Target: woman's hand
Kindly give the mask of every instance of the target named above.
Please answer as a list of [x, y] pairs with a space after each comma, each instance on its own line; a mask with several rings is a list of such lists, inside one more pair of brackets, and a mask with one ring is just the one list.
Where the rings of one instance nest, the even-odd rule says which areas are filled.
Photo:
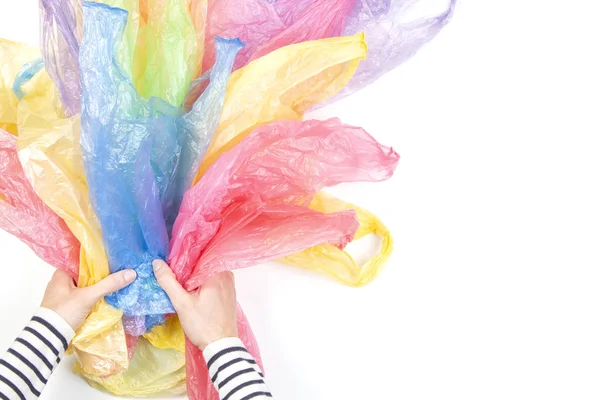
[[57, 270], [53, 276], [47, 287], [41, 306], [48, 309], [52, 310], [62, 317], [74, 330], [77, 330], [86, 318], [95, 304], [105, 296], [129, 285], [136, 279], [136, 273], [132, 270], [125, 270], [111, 275], [95, 285], [84, 288], [77, 288], [72, 278], [63, 271]]
[[231, 272], [220, 273], [204, 283], [200, 289], [193, 293], [188, 293], [178, 282], [169, 266], [163, 260], [156, 260], [153, 264], [156, 277], [161, 287], [165, 290], [178, 314], [183, 330], [192, 343], [203, 350], [210, 344], [222, 338], [237, 337], [237, 319], [236, 296], [234, 278]]

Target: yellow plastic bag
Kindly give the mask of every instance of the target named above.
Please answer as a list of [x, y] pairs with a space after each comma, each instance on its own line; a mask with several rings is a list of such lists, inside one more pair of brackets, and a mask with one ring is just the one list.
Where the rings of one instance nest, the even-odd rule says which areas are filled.
[[364, 209], [336, 198], [320, 191], [310, 204], [311, 209], [325, 213], [330, 213], [345, 210], [355, 210], [360, 224], [354, 240], [357, 240], [370, 234], [374, 234], [382, 238], [382, 247], [379, 254], [362, 266], [358, 265], [349, 253], [332, 245], [321, 245], [287, 257], [279, 261], [286, 264], [314, 271], [328, 276], [346, 285], [357, 287], [365, 285], [372, 281], [383, 268], [393, 249], [393, 240], [389, 231], [385, 226], [375, 215]]
[[143, 336], [154, 346], [161, 349], [174, 349], [181, 352], [185, 352], [185, 337], [179, 320], [177, 316], [169, 317], [164, 325], [156, 326], [148, 333]]
[[[78, 115], [68, 118], [63, 117], [56, 90], [46, 72], [41, 70], [23, 90], [24, 95], [18, 106], [18, 137], [17, 144], [20, 159], [27, 177], [42, 200], [58, 215], [62, 218], [81, 244], [80, 269], [78, 285], [82, 287], [93, 285], [109, 275], [108, 262], [102, 240], [100, 227], [90, 203], [79, 142], [80, 124]], [[111, 307], [102, 300], [88, 318], [89, 323], [84, 324], [78, 331], [72, 346], [87, 372], [102, 375], [119, 371], [128, 365], [125, 337], [121, 320], [122, 312]]]
[[129, 366], [128, 350], [122, 322], [122, 312], [110, 306], [103, 300], [97, 304], [83, 324], [78, 330], [76, 335], [71, 344], [79, 363], [78, 369], [88, 376], [105, 376], [126, 370]]
[[201, 76], [204, 56], [206, 23], [208, 10], [208, 0], [186, 0], [188, 11], [192, 18], [192, 21], [196, 31], [197, 49], [197, 68], [194, 76], [197, 78]]
[[40, 57], [39, 49], [25, 44], [0, 39], [0, 129], [4, 130], [17, 136], [17, 110], [18, 100], [14, 93], [12, 88], [15, 77], [24, 64]]
[[229, 81], [225, 100], [218, 128], [196, 176], [195, 183], [222, 153], [231, 149], [256, 127], [278, 120], [301, 120], [305, 111], [337, 93], [349, 80], [356, 70], [360, 61], [366, 57], [367, 48], [363, 34], [353, 36], [333, 38], [295, 44], [278, 49], [250, 63], [232, 74]]
[[180, 395], [186, 392], [185, 353], [168, 349], [159, 349], [153, 346], [145, 338], [140, 338], [137, 345], [137, 349], [130, 363], [130, 367], [124, 371], [109, 377], [100, 377], [86, 374], [76, 365], [75, 372], [83, 376], [94, 387], [107, 390], [112, 393], [119, 396], [146, 396], [155, 394], [159, 392], [163, 395]]

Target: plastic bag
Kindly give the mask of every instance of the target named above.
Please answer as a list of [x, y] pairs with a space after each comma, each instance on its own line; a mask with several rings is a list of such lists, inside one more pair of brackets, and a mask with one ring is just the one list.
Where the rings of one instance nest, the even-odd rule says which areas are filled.
[[353, 240], [357, 240], [370, 234], [374, 234], [382, 239], [381, 250], [377, 255], [363, 265], [359, 266], [350, 254], [338, 247], [326, 243], [286, 257], [278, 261], [290, 265], [311, 270], [329, 276], [343, 284], [356, 287], [365, 285], [372, 281], [384, 267], [393, 249], [393, 240], [389, 231], [382, 222], [372, 213], [355, 205], [345, 202], [320, 191], [311, 202], [310, 209], [325, 213], [338, 212], [344, 210], [355, 210], [360, 225]]
[[[197, 61], [195, 77], [197, 78], [202, 75], [203, 69], [203, 64], [206, 45], [205, 46], [206, 38], [206, 25], [208, 18], [208, 0], [186, 0], [188, 7], [188, 11], [191, 16], [196, 33], [197, 47]], [[223, 35], [219, 36], [223, 38]]]
[[164, 324], [156, 326], [152, 331], [143, 336], [154, 346], [161, 349], [174, 349], [185, 353], [185, 337], [181, 325], [177, 316], [168, 317]]
[[79, 243], [63, 221], [43, 203], [34, 191], [26, 177], [18, 158], [16, 144], [16, 137], [6, 131], [0, 130], [0, 168], [2, 172], [0, 176], [0, 227], [26, 243], [38, 256], [51, 265], [68, 273], [72, 278], [76, 279], [78, 275], [79, 261]]
[[3, 60], [0, 64], [0, 129], [17, 136], [17, 112], [18, 98], [13, 92], [13, 85], [15, 77], [24, 64], [40, 57], [40, 53], [38, 49], [21, 43], [0, 39], [0, 60]]
[[365, 58], [367, 50], [363, 35], [357, 35], [350, 37], [342, 37], [295, 44], [276, 50], [236, 71], [230, 77], [222, 113], [217, 130], [196, 177], [196, 182], [208, 168], [223, 152], [231, 149], [238, 143], [254, 128], [278, 120], [300, 120], [306, 110], [337, 93], [351, 78], [361, 60]]
[[139, 275], [131, 286], [105, 297], [110, 304], [122, 310], [129, 317], [125, 326], [128, 333], [138, 335], [165, 321], [162, 315], [175, 312], [167, 296], [157, 283], [150, 263], [157, 258], [167, 259], [170, 230], [185, 191], [189, 185], [215, 129], [223, 102], [227, 81], [235, 56], [241, 45], [238, 40], [216, 40], [218, 59], [210, 74], [210, 84], [188, 114], [184, 115], [182, 110], [170, 106], [160, 99], [153, 98], [148, 101], [139, 96], [129, 80], [115, 64], [115, 55], [126, 21], [126, 12], [100, 4], [85, 2], [84, 6], [85, 28], [80, 57], [81, 74], [83, 83], [82, 134], [81, 141], [92, 203], [103, 228], [104, 240], [110, 260], [111, 272], [133, 267]]
[[88, 382], [97, 388], [106, 390], [119, 396], [146, 396], [161, 393], [165, 395], [179, 395], [185, 393], [185, 380], [186, 376], [185, 367], [185, 353], [168, 349], [158, 349], [150, 344], [146, 339], [139, 338], [136, 351], [127, 370], [108, 377], [88, 376], [76, 364], [75, 371], [87, 378]]
[[127, 21], [123, 35], [123, 40], [120, 41], [119, 46], [116, 50], [116, 60], [127, 76], [134, 76], [134, 62], [140, 68], [144, 65], [143, 60], [135, 58], [141, 58], [145, 57], [145, 46], [137, 46], [138, 40], [140, 36], [141, 27], [145, 24], [145, 19], [142, 18], [140, 14], [139, 0], [102, 0], [101, 2], [114, 8], [119, 8], [127, 11]]
[[325, 121], [280, 121], [257, 128], [238, 145], [222, 155], [195, 186], [187, 192], [174, 227], [170, 260], [171, 268], [188, 290], [193, 290], [215, 273], [256, 264], [279, 258], [324, 243], [333, 244], [342, 247], [353, 238], [358, 225], [354, 211], [325, 214], [307, 208], [320, 188], [351, 181], [382, 181], [391, 176], [399, 160], [397, 153], [378, 143], [362, 129], [342, 124], [338, 119]]
[[353, 8], [356, 0], [317, 0], [303, 3], [295, 0], [281, 0], [274, 3], [274, 7], [285, 22], [287, 28], [269, 41], [259, 46], [251, 57], [250, 62], [279, 48], [287, 45], [320, 39], [340, 36], [347, 17]]
[[[215, 273], [249, 266], [272, 260], [322, 244], [330, 244], [341, 248], [353, 238], [358, 227], [355, 211], [350, 210], [327, 214], [307, 208], [314, 196], [321, 188], [348, 181], [377, 181], [389, 178], [397, 165], [398, 155], [391, 149], [380, 145], [362, 129], [341, 124], [337, 119], [325, 121], [280, 121], [257, 128], [233, 149], [223, 154], [192, 189], [187, 192], [173, 230], [170, 266], [187, 290], [194, 290]], [[194, 346], [188, 345], [188, 394], [191, 399], [217, 399], [200, 352]], [[253, 345], [254, 339], [240, 309], [238, 315], [248, 345]]]
[[143, 43], [145, 47], [144, 73], [140, 81], [135, 81], [135, 86], [144, 98], [159, 97], [175, 106], [181, 106], [187, 92], [189, 85], [195, 76], [197, 69], [197, 41], [194, 26], [183, 0], [154, 0], [147, 3], [147, 22], [141, 29], [141, 34], [145, 36]]
[[[102, 241], [100, 226], [92, 209], [89, 199], [79, 142], [80, 126], [78, 115], [65, 119], [55, 88], [46, 72], [42, 71], [28, 82], [20, 76], [17, 77], [23, 97], [18, 105], [18, 127], [19, 135], [17, 142], [19, 158], [29, 181], [42, 201], [62, 219], [81, 243], [79, 269], [78, 286], [85, 287], [98, 282], [109, 274], [108, 263]], [[127, 367], [128, 361], [123, 352], [126, 347], [123, 327], [120, 321], [121, 311], [112, 308], [102, 300], [88, 317], [90, 323], [80, 328], [72, 344], [76, 354], [89, 373], [94, 372], [99, 375], [105, 375], [116, 372]], [[20, 73], [28, 78], [33, 75], [25, 70]], [[105, 321], [119, 321], [111, 325]], [[104, 336], [111, 337], [110, 341], [105, 340]]]
[[81, 0], [40, 0], [41, 34], [41, 48], [43, 57], [48, 73], [57, 87], [62, 103], [65, 116], [69, 117], [79, 113], [81, 92], [78, 63], [79, 39], [81, 35]]
[[45, 72], [40, 72], [36, 91], [28, 92], [24, 90], [24, 96], [18, 106], [18, 124], [19, 136], [17, 142], [19, 157], [29, 180], [42, 200], [57, 214], [63, 219], [82, 244], [82, 263], [80, 267], [79, 286], [89, 286], [108, 276], [108, 265], [102, 244], [100, 227], [96, 219], [87, 195], [88, 189], [85, 178], [79, 143], [80, 127], [79, 116], [64, 118], [51, 81]]
[[359, 67], [356, 73], [345, 88], [330, 102], [336, 101], [368, 85], [409, 59], [425, 44], [434, 38], [450, 20], [457, 0], [451, 0], [447, 9], [439, 15], [433, 17], [407, 21], [407, 16], [418, 0], [358, 0], [354, 9], [346, 22], [343, 34], [349, 35], [364, 31], [369, 49], [369, 57]]
[[237, 37], [247, 45], [241, 52], [235, 63], [235, 69], [245, 66], [249, 61], [263, 56], [276, 49], [292, 44], [337, 36], [341, 34], [344, 22], [351, 11], [356, 0], [313, 0], [309, 1], [281, 0], [275, 2], [263, 0], [208, 0], [208, 13], [209, 17], [206, 28], [206, 51], [204, 59], [204, 70], [210, 68], [215, 54], [211, 51], [213, 39], [218, 36], [229, 37]]

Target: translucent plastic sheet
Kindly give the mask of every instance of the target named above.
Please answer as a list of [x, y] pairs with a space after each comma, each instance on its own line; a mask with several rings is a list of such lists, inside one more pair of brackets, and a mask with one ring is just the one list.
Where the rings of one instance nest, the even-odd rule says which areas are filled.
[[413, 20], [408, 17], [412, 7], [419, 3], [419, 0], [358, 0], [354, 9], [347, 21], [343, 33], [345, 35], [349, 35], [364, 31], [369, 49], [369, 55], [365, 62], [361, 63], [355, 75], [344, 89], [332, 101], [337, 100], [365, 87], [410, 58], [425, 44], [434, 38], [450, 20], [457, 0], [450, 0], [449, 7], [442, 13], [433, 17]]
[[372, 213], [355, 205], [344, 202], [330, 195], [320, 192], [315, 197], [310, 205], [311, 209], [325, 213], [339, 212], [345, 210], [355, 210], [360, 225], [353, 240], [357, 240], [371, 234], [377, 235], [382, 240], [381, 249], [377, 255], [363, 265], [358, 265], [350, 254], [338, 247], [326, 243], [286, 257], [280, 260], [281, 262], [298, 267], [311, 270], [328, 276], [348, 286], [364, 286], [373, 280], [385, 265], [393, 249], [393, 240], [389, 231], [381, 221]]
[[19, 136], [17, 142], [19, 157], [29, 180], [39, 196], [56, 214], [64, 220], [69, 228], [82, 244], [81, 248], [82, 252], [79, 279], [79, 286], [89, 286], [109, 275], [108, 265], [102, 242], [100, 227], [90, 204], [79, 144], [80, 128], [80, 119], [78, 115], [68, 118], [64, 117], [54, 87], [47, 74], [43, 71], [35, 76], [36, 82], [35, 90], [30, 91], [23, 89], [23, 97], [18, 106], [18, 124]]
[[206, 35], [206, 24], [208, 17], [208, 0], [186, 0], [188, 7], [189, 14], [191, 15], [192, 21], [196, 32], [197, 48], [197, 63], [195, 77], [199, 77], [203, 71], [202, 67], [204, 59]]
[[350, 37], [342, 37], [295, 44], [276, 50], [236, 71], [230, 76], [220, 121], [216, 132], [196, 177], [196, 181], [223, 152], [231, 149], [238, 143], [254, 128], [278, 120], [300, 120], [307, 109], [333, 96], [348, 82], [356, 70], [360, 61], [365, 58], [367, 50], [363, 35], [357, 35]]
[[325, 121], [280, 121], [257, 128], [232, 150], [223, 154], [192, 189], [186, 194], [173, 230], [171, 266], [178, 278], [188, 290], [193, 290], [215, 273], [257, 264], [282, 257], [321, 244], [330, 244], [342, 247], [352, 239], [358, 226], [354, 210], [325, 214], [307, 208], [315, 194], [322, 188], [352, 181], [382, 181], [391, 176], [399, 160], [397, 153], [378, 143], [362, 129], [342, 124], [338, 119]]
[[305, 8], [301, 7], [302, 3], [292, 6], [295, 1], [289, 0], [275, 2], [275, 6], [281, 6], [277, 13], [281, 13], [281, 9], [288, 4], [285, 21], [286, 21], [287, 28], [272, 39], [258, 47], [250, 59], [253, 60], [263, 56], [279, 48], [287, 45], [320, 39], [340, 36], [346, 19], [348, 15], [354, 6], [355, 0], [317, 0], [313, 2]]
[[17, 97], [13, 92], [13, 85], [15, 77], [24, 64], [40, 57], [40, 53], [38, 49], [21, 43], [0, 39], [0, 129], [17, 136], [17, 109], [18, 101]]
[[79, 37], [81, 33], [81, 0], [40, 0], [41, 34], [41, 49], [48, 73], [58, 89], [65, 116], [70, 117], [80, 112], [80, 102], [81, 90], [78, 65]]
[[144, 70], [140, 81], [134, 83], [144, 98], [157, 97], [161, 98], [174, 106], [181, 106], [187, 92], [189, 85], [195, 76], [197, 69], [197, 43], [196, 34], [193, 23], [183, 0], [155, 0], [147, 2], [147, 20], [141, 31], [144, 48], [140, 48], [139, 52], [145, 50]]
[[218, 54], [217, 62], [209, 75], [210, 83], [190, 112], [184, 115], [183, 110], [172, 107], [160, 99], [153, 98], [148, 101], [138, 95], [129, 78], [123, 75], [115, 63], [115, 55], [126, 21], [126, 12], [97, 3], [84, 3], [85, 32], [81, 47], [80, 61], [83, 86], [82, 119], [83, 134], [81, 140], [90, 193], [96, 213], [101, 222], [112, 272], [133, 267], [139, 276], [134, 283], [120, 291], [106, 297], [110, 304], [124, 311], [126, 331], [133, 335], [143, 334], [157, 324], [164, 322], [163, 315], [174, 312], [167, 296], [157, 283], [152, 270], [151, 262], [158, 258], [166, 259], [169, 251], [169, 233], [185, 190], [189, 187], [195, 171], [216, 127], [234, 57], [241, 46], [240, 41], [218, 39], [216, 43]]
[[[248, 44], [236, 62], [235, 69], [245, 65], [251, 60], [261, 57], [276, 49], [290, 44], [343, 35], [348, 36], [364, 31], [369, 49], [369, 57], [360, 67], [356, 75], [344, 90], [329, 102], [340, 99], [366, 86], [410, 58], [425, 44], [435, 37], [451, 18], [456, 0], [449, 0], [449, 8], [438, 15], [426, 18], [417, 18], [410, 16], [413, 6], [428, 2], [420, 0], [233, 0], [209, 0], [208, 11], [209, 17], [206, 36], [208, 44], [215, 36], [238, 37]], [[214, 58], [208, 45], [204, 61], [204, 69], [209, 68]]]
[[[137, 41], [140, 34], [140, 28], [145, 23], [140, 14], [139, 0], [101, 0], [100, 2], [115, 8], [119, 8], [127, 11], [127, 23], [123, 35], [123, 39], [120, 43], [115, 57], [118, 63], [122, 68], [125, 74], [129, 76], [134, 76], [134, 61], [136, 56], [141, 57], [145, 56], [145, 46], [136, 47]], [[137, 64], [143, 65], [143, 61], [135, 60]]]
[[[36, 49], [21, 50], [0, 41], [0, 52], [27, 54], [21, 61], [0, 66], [0, 126], [20, 135], [17, 144], [26, 175], [45, 204], [61, 218], [81, 243], [79, 285], [86, 286], [117, 270], [134, 267], [140, 276], [132, 286], [107, 298], [114, 308], [102, 300], [75, 336], [73, 347], [80, 364], [76, 370], [92, 384], [121, 396], [146, 396], [162, 391], [178, 395], [184, 390], [186, 349], [189, 398], [218, 400], [199, 350], [186, 343], [181, 327], [165, 295], [155, 282], [149, 262], [158, 257], [169, 259], [178, 279], [189, 290], [194, 290], [215, 273], [275, 260], [323, 273], [347, 285], [358, 286], [368, 283], [380, 271], [392, 248], [391, 236], [381, 221], [367, 211], [319, 192], [322, 188], [350, 181], [380, 181], [390, 177], [399, 159], [393, 150], [381, 145], [361, 129], [344, 125], [337, 120], [300, 122], [306, 109], [364, 86], [412, 55], [420, 45], [431, 39], [449, 19], [451, 10], [439, 17], [407, 23], [401, 22], [415, 0], [142, 0], [104, 0], [84, 4], [85, 20], [79, 0], [42, 0], [42, 52], [48, 71], [41, 71]], [[382, 251], [360, 267], [344, 249], [346, 243], [372, 233], [382, 238]], [[260, 363], [258, 347], [245, 316], [238, 307], [239, 335]], [[9, 190], [1, 186], [10, 175], [0, 177], [0, 213], [16, 207]], [[48, 258], [39, 247], [53, 236], [25, 238], [39, 255]], [[336, 36], [364, 31], [375, 55], [362, 65], [367, 51], [364, 35]], [[68, 246], [70, 266], [78, 250]], [[84, 147], [87, 176], [84, 172], [80, 139]], [[350, 80], [351, 88], [340, 92]], [[193, 182], [199, 183], [184, 195]]]
[[106, 390], [118, 396], [148, 396], [157, 393], [164, 395], [179, 395], [184, 393], [186, 389], [185, 354], [181, 352], [169, 349], [159, 349], [153, 346], [145, 338], [139, 338], [136, 351], [130, 363], [130, 367], [124, 371], [109, 377], [88, 376], [76, 365], [75, 371], [87, 378], [88, 382], [97, 388]]
[[218, 36], [229, 37], [237, 37], [247, 45], [236, 60], [235, 69], [239, 68], [245, 65], [251, 60], [261, 57], [276, 49], [292, 44], [337, 36], [341, 34], [344, 22], [351, 11], [356, 0], [312, 0], [308, 1], [286, 0], [273, 1], [259, 0], [208, 0], [208, 19], [206, 36], [207, 42], [204, 60], [204, 70], [210, 68], [214, 59], [214, 54], [211, 50], [213, 39]]
[[167, 318], [166, 322], [162, 325], [157, 326], [150, 332], [143, 336], [155, 347], [163, 349], [175, 349], [181, 352], [185, 352], [185, 337], [181, 325], [177, 316], [174, 316]]
[[[19, 136], [17, 140], [18, 154], [26, 175], [41, 200], [61, 218], [81, 243], [78, 285], [84, 287], [98, 282], [109, 274], [108, 264], [101, 235], [100, 226], [90, 204], [79, 143], [80, 128], [79, 115], [65, 118], [54, 86], [45, 71], [38, 73], [29, 82], [21, 76], [32, 77], [26, 69], [16, 80], [22, 83], [21, 91], [23, 96], [18, 106], [18, 126]], [[125, 338], [120, 318], [122, 312], [112, 308], [102, 300], [88, 318], [88, 322], [78, 332], [73, 344], [76, 354], [88, 372], [103, 375], [116, 372], [128, 366], [128, 360], [122, 350], [125, 346]]]
[[34, 191], [26, 177], [18, 158], [16, 144], [16, 137], [0, 129], [0, 227], [26, 243], [38, 256], [51, 265], [66, 272], [75, 279], [78, 275], [79, 261], [79, 243], [63, 221], [43, 203]]

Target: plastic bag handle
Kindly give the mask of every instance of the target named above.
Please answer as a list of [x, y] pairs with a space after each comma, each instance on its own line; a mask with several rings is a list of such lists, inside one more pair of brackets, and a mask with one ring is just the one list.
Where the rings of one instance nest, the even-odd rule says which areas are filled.
[[349, 253], [333, 245], [320, 245], [284, 258], [280, 261], [286, 264], [314, 271], [328, 276], [348, 286], [357, 287], [363, 286], [369, 283], [380, 273], [393, 250], [393, 239], [391, 233], [379, 218], [370, 212], [357, 206], [343, 201], [320, 191], [315, 197], [310, 205], [312, 209], [327, 213], [345, 210], [355, 210], [360, 224], [354, 240], [357, 240], [370, 234], [375, 234], [383, 240], [380, 252], [360, 267]]

